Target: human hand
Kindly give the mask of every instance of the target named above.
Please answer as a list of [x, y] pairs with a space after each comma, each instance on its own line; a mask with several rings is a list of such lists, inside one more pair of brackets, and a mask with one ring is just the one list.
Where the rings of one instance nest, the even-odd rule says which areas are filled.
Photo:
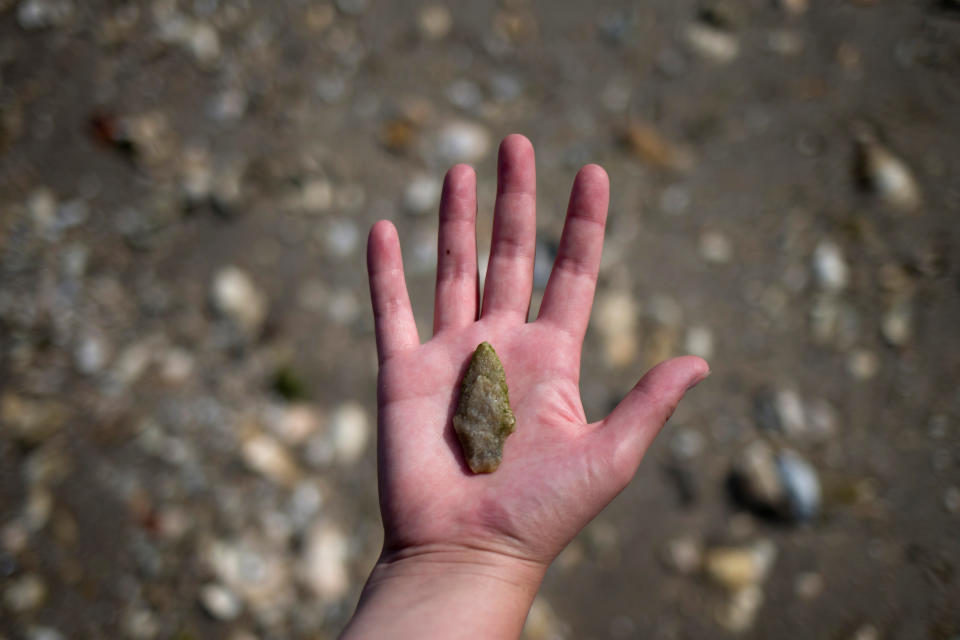
[[[451, 596], [458, 574], [469, 577], [472, 607], [484, 581], [493, 580], [488, 591], [495, 599], [505, 586], [516, 588], [520, 609], [499, 617], [504, 624], [474, 638], [517, 633], [544, 571], [557, 554], [630, 481], [645, 451], [686, 391], [709, 374], [705, 361], [689, 356], [664, 362], [649, 372], [606, 419], [588, 424], [579, 395], [580, 356], [598, 276], [609, 193], [608, 178], [601, 167], [588, 164], [576, 176], [557, 256], [536, 321], [526, 322], [532, 289], [535, 242], [535, 172], [533, 147], [526, 138], [513, 134], [501, 143], [492, 243], [482, 303], [479, 299], [475, 230], [476, 208], [475, 175], [470, 167], [458, 164], [447, 173], [441, 200], [433, 338], [421, 345], [406, 289], [397, 233], [389, 222], [381, 221], [370, 230], [368, 264], [380, 366], [378, 386], [378, 455], [380, 500], [385, 532], [384, 550], [361, 601], [361, 608], [380, 609], [390, 597], [381, 593], [392, 579], [444, 579], [444, 594]], [[485, 340], [493, 345], [503, 363], [518, 429], [505, 443], [502, 465], [492, 474], [474, 475], [466, 465], [452, 423], [463, 373], [476, 346]]]

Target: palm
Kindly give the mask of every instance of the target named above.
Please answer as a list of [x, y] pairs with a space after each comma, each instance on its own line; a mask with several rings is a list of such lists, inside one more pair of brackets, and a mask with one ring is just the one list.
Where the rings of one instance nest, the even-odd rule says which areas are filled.
[[[629, 481], [644, 450], [692, 378], [704, 374], [702, 361], [681, 359], [642, 386], [606, 421], [588, 426], [579, 396], [579, 360], [599, 265], [607, 203], [606, 175], [597, 167], [584, 168], [575, 183], [557, 261], [537, 321], [525, 322], [531, 289], [535, 226], [533, 156], [529, 143], [519, 136], [506, 139], [501, 149], [498, 196], [490, 263], [481, 314], [477, 297], [473, 181], [471, 170], [456, 166], [446, 177], [441, 213], [435, 336], [420, 346], [404, 286], [396, 234], [389, 225], [376, 225], [371, 233], [369, 259], [381, 365], [379, 385], [379, 450], [381, 503], [389, 550], [400, 550], [459, 544], [518, 554], [546, 563]], [[494, 345], [505, 369], [518, 431], [506, 441], [503, 464], [491, 475], [473, 475], [465, 463], [450, 422], [458, 399], [459, 383], [473, 350], [484, 340]], [[650, 386], [670, 387], [668, 394]]]

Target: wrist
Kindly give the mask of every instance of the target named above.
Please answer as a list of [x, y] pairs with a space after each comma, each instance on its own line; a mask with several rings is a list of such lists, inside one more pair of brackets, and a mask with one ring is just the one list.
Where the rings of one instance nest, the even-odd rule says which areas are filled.
[[432, 545], [426, 548], [384, 552], [374, 568], [365, 586], [353, 619], [344, 633], [343, 638], [376, 637], [376, 630], [390, 629], [390, 637], [497, 638], [517, 638], [547, 568], [544, 564], [495, 551], [446, 545]]

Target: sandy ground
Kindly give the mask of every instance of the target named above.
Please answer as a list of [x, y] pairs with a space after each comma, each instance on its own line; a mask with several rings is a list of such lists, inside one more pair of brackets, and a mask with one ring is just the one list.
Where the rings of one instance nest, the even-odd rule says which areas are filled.
[[960, 224], [960, 11], [954, 0], [534, 2], [428, 4], [371, 0], [252, 2], [0, 0], [0, 638], [334, 638], [351, 612], [381, 543], [375, 479], [375, 357], [364, 270], [364, 237], [374, 220], [389, 217], [399, 229], [422, 338], [431, 325], [438, 184], [450, 163], [468, 161], [479, 170], [481, 254], [489, 245], [497, 141], [511, 131], [528, 135], [538, 153], [538, 298], [560, 231], [570, 182], [579, 165], [600, 162], [612, 177], [611, 213], [598, 297], [585, 347], [582, 392], [588, 417], [601, 418], [652, 363], [689, 351], [708, 357], [714, 374], [685, 401], [627, 488], [552, 566], [528, 622], [528, 638], [957, 638], [960, 633]]

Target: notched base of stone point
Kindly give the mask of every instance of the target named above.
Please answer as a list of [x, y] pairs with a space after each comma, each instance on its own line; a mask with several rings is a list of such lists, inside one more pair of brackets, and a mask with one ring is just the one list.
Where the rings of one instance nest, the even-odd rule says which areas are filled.
[[516, 419], [510, 407], [505, 374], [501, 363], [492, 346], [484, 341], [476, 349], [463, 379], [457, 411], [453, 419], [454, 428], [458, 436], [467, 464], [474, 473], [491, 473], [498, 468], [502, 460], [504, 441], [516, 429]]

